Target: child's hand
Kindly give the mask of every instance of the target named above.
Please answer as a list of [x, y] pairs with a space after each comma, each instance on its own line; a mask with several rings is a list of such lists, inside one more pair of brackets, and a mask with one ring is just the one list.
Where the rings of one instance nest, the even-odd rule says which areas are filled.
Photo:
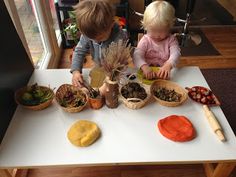
[[155, 74], [152, 70], [148, 65], [145, 64], [141, 66], [141, 70], [142, 70], [144, 75], [146, 79], [151, 79], [155, 78]]
[[169, 79], [170, 77], [170, 72], [172, 68], [172, 64], [168, 62], [166, 62], [160, 69], [156, 74], [157, 77], [163, 79]]
[[73, 71], [72, 75], [73, 73], [72, 80], [72, 84], [77, 87], [82, 87], [81, 83], [83, 83], [83, 77], [81, 73], [79, 72], [81, 71]]

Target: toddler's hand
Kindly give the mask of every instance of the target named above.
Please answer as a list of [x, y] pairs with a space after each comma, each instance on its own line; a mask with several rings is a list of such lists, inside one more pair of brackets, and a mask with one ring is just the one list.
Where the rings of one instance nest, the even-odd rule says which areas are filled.
[[144, 75], [146, 79], [151, 79], [155, 78], [155, 74], [152, 70], [148, 65], [145, 64], [141, 66], [141, 70], [142, 70]]
[[170, 72], [172, 68], [172, 64], [168, 62], [166, 62], [160, 69], [156, 74], [158, 78], [165, 79], [169, 79], [170, 77]]
[[72, 75], [73, 73], [72, 80], [72, 84], [77, 87], [81, 87], [83, 86], [79, 83], [83, 83], [83, 78], [82, 74], [78, 71], [73, 71]]

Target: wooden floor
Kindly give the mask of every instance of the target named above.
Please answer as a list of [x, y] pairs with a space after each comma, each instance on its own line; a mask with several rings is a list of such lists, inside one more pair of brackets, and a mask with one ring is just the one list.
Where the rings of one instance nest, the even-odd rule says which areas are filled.
[[[33, 169], [29, 170], [27, 177], [206, 177], [204, 172], [203, 165], [187, 165], [149, 166], [121, 166], [99, 167], [83, 167], [79, 168], [73, 167], [66, 167]], [[203, 56], [185, 57], [181, 57], [181, 60], [179, 66], [198, 66], [201, 68], [236, 68], [236, 27], [222, 27], [220, 28], [207, 28], [203, 29], [204, 33], [221, 55], [217, 56]], [[65, 51], [61, 61], [60, 68], [70, 68], [70, 56], [72, 51], [71, 49]], [[91, 67], [92, 63], [90, 59], [85, 63], [85, 67]], [[236, 177], [236, 171], [235, 169], [231, 177]]]
[[99, 167], [88, 167], [74, 168], [70, 167], [66, 168], [50, 168], [30, 170], [28, 174], [28, 177], [206, 177], [204, 173], [204, 171], [201, 165], [176, 165], [170, 166], [172, 165], [164, 166], [153, 166], [147, 165], [149, 166], [121, 166]]
[[208, 39], [221, 55], [213, 56], [199, 56], [185, 57], [181, 57], [180, 63], [179, 66], [198, 66], [201, 68], [236, 68], [236, 27], [211, 27], [209, 28], [203, 28], [202, 30]]

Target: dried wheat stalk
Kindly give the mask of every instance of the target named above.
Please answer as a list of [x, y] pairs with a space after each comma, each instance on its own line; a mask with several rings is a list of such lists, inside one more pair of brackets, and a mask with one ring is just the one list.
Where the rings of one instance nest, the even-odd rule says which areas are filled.
[[107, 75], [112, 81], [117, 80], [120, 73], [127, 67], [128, 63], [128, 59], [129, 59], [132, 48], [130, 44], [128, 46], [128, 41], [124, 41], [120, 40], [117, 42], [112, 42], [109, 46], [108, 48], [102, 50], [102, 53], [104, 58], [102, 64], [103, 67]]

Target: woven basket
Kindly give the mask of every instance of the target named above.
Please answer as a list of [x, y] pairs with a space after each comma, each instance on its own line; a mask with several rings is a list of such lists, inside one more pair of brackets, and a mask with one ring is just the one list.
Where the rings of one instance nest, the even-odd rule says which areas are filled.
[[[145, 106], [145, 105], [148, 101], [150, 99], [151, 95], [149, 91], [149, 89], [148, 89], [142, 85], [140, 84], [145, 90], [147, 94], [147, 97], [143, 100], [142, 100], [138, 98], [126, 98], [123, 96], [122, 95], [120, 90], [120, 98], [124, 105], [129, 108], [132, 109], [139, 109]], [[136, 101], [138, 102], [133, 102]]]
[[[57, 102], [64, 111], [72, 113], [80, 112], [81, 111], [85, 108], [88, 101], [88, 97], [86, 93], [82, 90], [72, 85], [68, 84], [64, 84], [62, 85], [57, 89], [56, 94], [56, 100]], [[61, 101], [64, 97], [67, 92], [68, 91], [72, 91], [72, 90], [77, 92], [80, 96], [81, 94], [83, 98], [84, 96], [84, 100], [83, 101], [85, 102], [84, 105], [76, 107], [65, 107], [61, 105]]]
[[[184, 89], [180, 86], [174, 82], [165, 80], [158, 80], [154, 82], [153, 82], [150, 88], [150, 91], [153, 96], [158, 103], [164, 106], [173, 107], [174, 107], [178, 106], [182, 104], [187, 100], [188, 96], [186, 90]], [[174, 90], [178, 93], [181, 94], [181, 97], [179, 102], [170, 102], [162, 100], [158, 98], [154, 95], [154, 90], [158, 88], [165, 88], [169, 90]]]
[[23, 106], [25, 108], [36, 111], [38, 110], [42, 110], [46, 108], [51, 105], [52, 102], [55, 95], [53, 91], [53, 90], [48, 87], [42, 86], [37, 86], [41, 88], [39, 89], [44, 89], [50, 91], [52, 95], [52, 97], [48, 100], [44, 102], [37, 105], [31, 106], [22, 104], [21, 98], [22, 100], [22, 95], [28, 90], [29, 86], [24, 86], [26, 87], [23, 87], [19, 89], [15, 92], [15, 100], [17, 104]]

